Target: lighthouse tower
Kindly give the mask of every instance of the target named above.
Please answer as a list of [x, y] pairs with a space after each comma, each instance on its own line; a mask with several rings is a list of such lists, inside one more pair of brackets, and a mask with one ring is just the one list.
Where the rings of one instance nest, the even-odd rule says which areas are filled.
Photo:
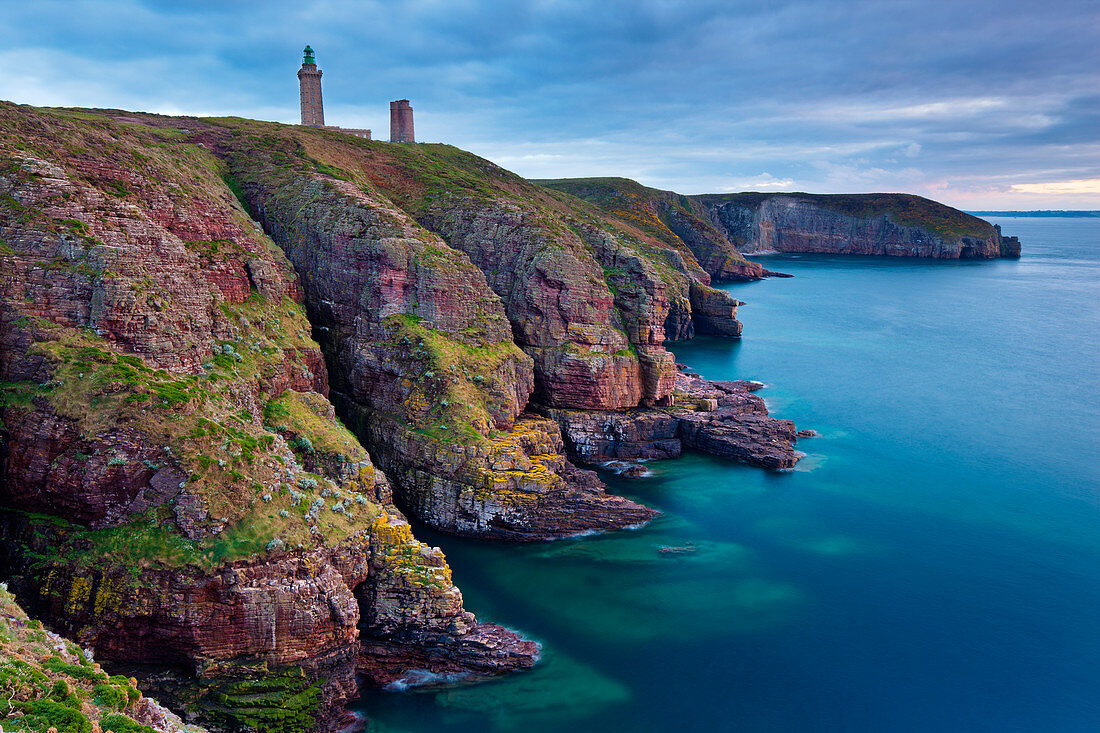
[[413, 111], [407, 98], [390, 102], [390, 143], [415, 143], [413, 119]]
[[318, 127], [324, 127], [324, 119], [321, 86], [322, 71], [318, 69], [314, 57], [312, 48], [308, 44], [304, 50], [303, 64], [297, 74], [300, 82], [301, 124], [305, 126]]

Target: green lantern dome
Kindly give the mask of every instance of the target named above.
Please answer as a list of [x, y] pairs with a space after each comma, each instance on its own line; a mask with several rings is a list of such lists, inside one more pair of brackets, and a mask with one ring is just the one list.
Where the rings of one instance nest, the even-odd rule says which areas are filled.
[[304, 49], [303, 54], [304, 52], [303, 63], [306, 64], [315, 64], [314, 53], [313, 49], [308, 45]]

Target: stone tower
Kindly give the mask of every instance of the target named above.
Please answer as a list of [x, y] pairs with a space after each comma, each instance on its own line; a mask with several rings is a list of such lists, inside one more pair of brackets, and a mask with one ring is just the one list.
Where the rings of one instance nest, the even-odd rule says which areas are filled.
[[409, 104], [409, 100], [405, 99], [390, 102], [390, 143], [414, 143], [413, 110]]
[[[311, 47], [307, 45], [304, 50], [303, 64], [297, 74], [300, 82], [301, 124], [305, 126], [324, 127], [324, 121], [321, 86], [322, 71], [317, 68]], [[410, 132], [411, 130], [411, 110], [410, 112]]]

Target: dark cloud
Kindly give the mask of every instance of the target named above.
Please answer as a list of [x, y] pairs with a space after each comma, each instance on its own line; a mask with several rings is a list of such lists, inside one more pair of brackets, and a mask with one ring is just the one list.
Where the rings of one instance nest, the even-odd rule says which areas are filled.
[[1071, 186], [1075, 194], [1035, 193], [1037, 184], [1100, 179], [1100, 7], [1092, 0], [1001, 0], [929, 0], [720, 2], [705, 0], [548, 0], [477, 2], [465, 0], [265, 2], [97, 0], [8, 4], [0, 18], [1, 98], [41, 105], [107, 106], [200, 114], [234, 114], [294, 122], [297, 110], [295, 73], [303, 44], [312, 43], [325, 74], [326, 116], [337, 124], [372, 127], [384, 137], [389, 99], [412, 98], [420, 136], [471, 149], [529, 176], [629, 175], [649, 184], [691, 192], [759, 187], [771, 190], [911, 190], [964, 206], [1100, 206], [1100, 183]]

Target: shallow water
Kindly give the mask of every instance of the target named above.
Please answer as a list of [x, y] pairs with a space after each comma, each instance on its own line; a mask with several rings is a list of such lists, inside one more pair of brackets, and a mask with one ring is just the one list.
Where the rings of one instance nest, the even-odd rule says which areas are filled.
[[[1025, 244], [1020, 261], [932, 262], [877, 258], [781, 255], [759, 258], [769, 268], [796, 276], [728, 287], [742, 301], [743, 341], [704, 339], [671, 345], [678, 359], [710, 378], [759, 379], [772, 412], [822, 434], [798, 444], [808, 455], [793, 472], [772, 473], [697, 455], [654, 464], [650, 479], [605, 478], [615, 488], [665, 512], [644, 530], [530, 546], [495, 545], [443, 536], [419, 526], [418, 536], [444, 547], [470, 610], [543, 641], [545, 659], [534, 671], [496, 682], [446, 691], [396, 694], [365, 691], [360, 705], [377, 731], [661, 731], [665, 730], [786, 731], [1100, 731], [1100, 271], [1100, 219], [991, 219]], [[662, 556], [661, 545], [690, 546], [695, 552]]]

